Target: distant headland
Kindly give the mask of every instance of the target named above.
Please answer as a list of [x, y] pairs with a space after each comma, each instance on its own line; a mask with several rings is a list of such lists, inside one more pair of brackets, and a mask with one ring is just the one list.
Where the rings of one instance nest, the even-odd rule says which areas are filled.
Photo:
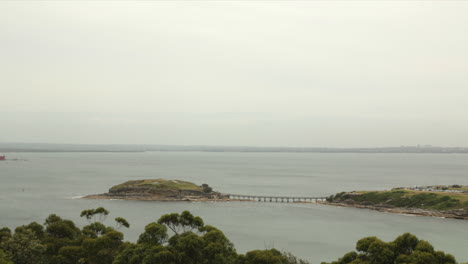
[[305, 153], [457, 153], [468, 154], [468, 147], [444, 147], [428, 145], [403, 146], [387, 147], [348, 148], [332, 147], [265, 147], [243, 146], [205, 146], [201, 145], [191, 146], [165, 145], [143, 144], [63, 144], [41, 143], [0, 143], [0, 152], [96, 152], [124, 152], [175, 151], [214, 152], [282, 152]]
[[211, 187], [207, 184], [203, 184], [200, 186], [190, 182], [177, 180], [151, 179], [146, 179], [142, 180], [136, 180], [128, 181], [124, 183], [116, 185], [110, 188], [108, 193], [91, 195], [82, 197], [86, 199], [115, 199], [128, 200], [151, 201], [226, 201], [230, 199], [218, 192], [213, 191]]

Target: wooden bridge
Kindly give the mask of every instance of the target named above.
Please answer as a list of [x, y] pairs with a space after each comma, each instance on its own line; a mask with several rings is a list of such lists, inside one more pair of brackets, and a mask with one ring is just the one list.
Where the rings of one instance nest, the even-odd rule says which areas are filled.
[[228, 199], [246, 201], [268, 202], [306, 202], [315, 203], [319, 201], [325, 201], [327, 197], [309, 197], [293, 196], [295, 197], [289, 196], [282, 196], [260, 195], [252, 195], [232, 194], [224, 194], [222, 195], [230, 198]]

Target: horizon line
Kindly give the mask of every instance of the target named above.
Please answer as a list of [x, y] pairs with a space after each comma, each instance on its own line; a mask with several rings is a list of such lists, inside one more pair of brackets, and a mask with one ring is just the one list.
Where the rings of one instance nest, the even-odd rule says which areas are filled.
[[363, 147], [365, 146], [357, 147], [342, 147], [320, 146], [266, 146], [244, 145], [233, 145], [191, 144], [170, 144], [148, 143], [67, 143], [45, 142], [0, 142], [0, 144], [12, 144], [49, 145], [64, 145], [87, 146], [149, 146], [172, 147], [200, 147], [223, 148], [271, 148], [294, 149], [371, 149], [394, 148], [468, 148], [464, 146], [440, 146], [428, 144], [404, 145], [379, 146]]

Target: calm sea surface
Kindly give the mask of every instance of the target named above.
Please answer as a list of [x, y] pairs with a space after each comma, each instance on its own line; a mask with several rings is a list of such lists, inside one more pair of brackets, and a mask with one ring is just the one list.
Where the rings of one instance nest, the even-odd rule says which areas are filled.
[[252, 194], [316, 196], [327, 196], [341, 191], [364, 190], [381, 190], [401, 186], [448, 184], [468, 184], [468, 155], [458, 154], [327, 154], [305, 153], [218, 153], [196, 152], [150, 152], [146, 153], [5, 153], [8, 158], [21, 160], [0, 162], [0, 226], [14, 227], [34, 221], [42, 223], [51, 212], [74, 221], [82, 226], [88, 223], [79, 217], [81, 210], [103, 206], [112, 212], [106, 224], [112, 225], [112, 219], [120, 215], [130, 222], [131, 228], [125, 232], [126, 240], [135, 241], [147, 223], [157, 220], [163, 214], [188, 210], [204, 219], [205, 223], [219, 227], [242, 253], [255, 249], [275, 248], [293, 253], [314, 263], [334, 260], [353, 249], [356, 241], [365, 236], [374, 235], [388, 241], [405, 232], [412, 232], [422, 239], [430, 241], [437, 250], [443, 250], [454, 255], [461, 262], [468, 262], [468, 221], [391, 214], [359, 209], [334, 207], [314, 204], [268, 203], [256, 202], [194, 203], [119, 201], [75, 199], [80, 196], [106, 192], [111, 186], [131, 179], [161, 178], [186, 180], [200, 184], [207, 183], [216, 190], [227, 193]]

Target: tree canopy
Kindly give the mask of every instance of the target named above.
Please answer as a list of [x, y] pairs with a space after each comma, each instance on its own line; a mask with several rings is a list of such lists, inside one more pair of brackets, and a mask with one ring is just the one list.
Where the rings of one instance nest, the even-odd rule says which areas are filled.
[[[115, 217], [115, 227], [106, 225], [104, 221], [110, 213], [105, 208], [100, 208], [84, 210], [81, 214], [89, 223], [82, 228], [78, 228], [71, 220], [64, 219], [54, 214], [49, 215], [45, 220], [43, 225], [35, 222], [15, 228], [14, 232], [7, 228], [0, 228], [0, 264], [308, 264], [308, 262], [300, 259], [289, 253], [281, 252], [275, 249], [253, 250], [243, 254], [238, 254], [233, 245], [222, 231], [211, 225], [205, 225], [203, 220], [187, 211], [163, 215], [156, 221], [148, 224], [135, 243], [124, 241], [124, 234], [117, 229], [131, 226], [123, 217]], [[397, 237], [393, 242], [384, 242], [376, 237], [367, 237], [359, 240], [356, 245], [356, 251], [350, 252], [330, 264], [456, 264], [455, 259], [450, 255], [440, 251], [435, 251], [431, 244], [426, 241], [420, 240], [411, 234], [407, 233]]]
[[[429, 242], [423, 240], [419, 240], [414, 234], [406, 233], [399, 236], [393, 241], [389, 242], [385, 242], [373, 236], [360, 239], [356, 245], [356, 251], [349, 252], [336, 261], [331, 262], [331, 264], [456, 264], [457, 263], [454, 257], [441, 251], [435, 251], [433, 247]], [[330, 264], [324, 262], [321, 264]]]

